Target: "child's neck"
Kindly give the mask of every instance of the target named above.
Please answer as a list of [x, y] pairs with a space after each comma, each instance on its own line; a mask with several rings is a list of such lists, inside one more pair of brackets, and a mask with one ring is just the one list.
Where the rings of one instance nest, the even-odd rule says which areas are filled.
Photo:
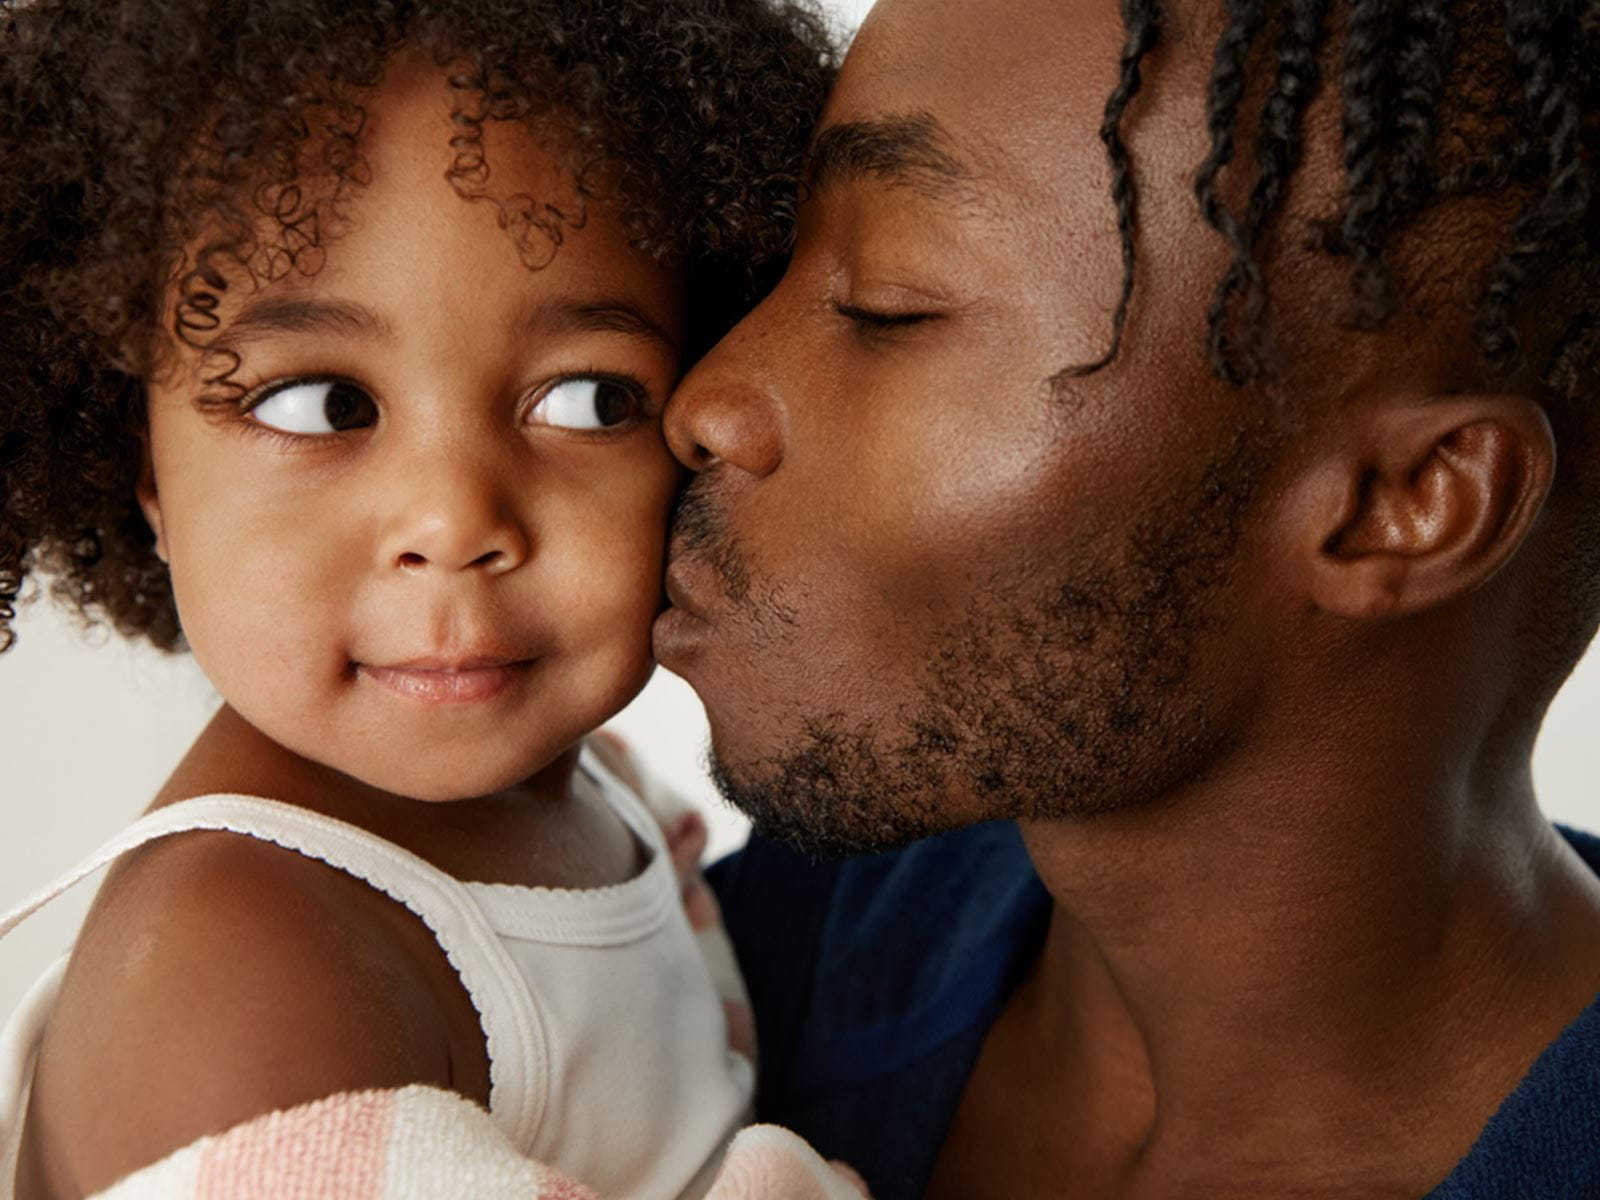
[[411, 851], [457, 879], [555, 887], [593, 887], [622, 882], [641, 871], [648, 855], [607, 803], [573, 786], [579, 751], [575, 745], [526, 780], [486, 797], [439, 802], [419, 801], [377, 789], [329, 767], [305, 759], [267, 737], [225, 704], [205, 729], [154, 800], [152, 808], [210, 793], [239, 793], [282, 801], [353, 824]]

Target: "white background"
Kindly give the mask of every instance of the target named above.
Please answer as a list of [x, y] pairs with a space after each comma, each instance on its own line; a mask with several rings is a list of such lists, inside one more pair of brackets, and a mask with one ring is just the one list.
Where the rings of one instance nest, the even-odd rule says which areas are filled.
[[[27, 609], [17, 624], [18, 645], [0, 658], [0, 757], [6, 780], [0, 812], [0, 909], [53, 878], [136, 815], [170, 770], [218, 701], [191, 661], [132, 648], [104, 635], [87, 636], [43, 601]], [[743, 822], [718, 802], [700, 767], [706, 737], [703, 713], [693, 694], [681, 681], [660, 671], [647, 689], [614, 723], [657, 769], [705, 806], [713, 822], [713, 853], [732, 847], [743, 835]], [[1600, 655], [1591, 654], [1556, 701], [1535, 756], [1535, 777], [1546, 812], [1556, 820], [1600, 829], [1600, 797], [1589, 781], [1600, 765], [1594, 727], [1600, 708]], [[89, 897], [82, 887], [0, 942], [0, 1014], [9, 1013], [24, 987], [70, 939]], [[836, 0], [830, 7], [853, 26], [871, 0]]]

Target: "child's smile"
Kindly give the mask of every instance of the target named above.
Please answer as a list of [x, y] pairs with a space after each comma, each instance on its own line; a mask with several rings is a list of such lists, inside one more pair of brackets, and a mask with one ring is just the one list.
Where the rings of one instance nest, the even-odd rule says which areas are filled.
[[497, 125], [490, 131], [488, 191], [502, 202], [524, 192], [565, 212], [559, 247], [535, 270], [525, 264], [495, 202], [464, 201], [447, 182], [449, 122], [444, 76], [429, 67], [398, 63], [371, 103], [362, 145], [372, 178], [342, 203], [341, 230], [314, 271], [257, 287], [231, 280], [214, 343], [238, 353], [242, 398], [219, 396], [203, 377], [214, 357], [186, 351], [149, 390], [149, 466], [140, 496], [170, 567], [187, 640], [228, 704], [280, 746], [382, 790], [429, 800], [487, 795], [541, 768], [631, 697], [650, 672], [649, 627], [657, 608], [665, 518], [678, 474], [659, 434], [658, 415], [677, 373], [682, 300], [677, 275], [631, 250], [618, 218], [600, 199], [582, 197], [565, 165], [523, 129]]
[[461, 656], [437, 656], [389, 665], [358, 662], [353, 667], [359, 676], [404, 697], [425, 702], [466, 702], [492, 699], [502, 694], [522, 679], [535, 663], [534, 659], [482, 654]]

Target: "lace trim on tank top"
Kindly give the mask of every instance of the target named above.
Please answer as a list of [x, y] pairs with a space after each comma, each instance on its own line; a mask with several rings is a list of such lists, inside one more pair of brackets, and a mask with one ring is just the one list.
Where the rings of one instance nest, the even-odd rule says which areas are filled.
[[681, 902], [670, 858], [659, 827], [640, 801], [585, 750], [577, 778], [590, 785], [623, 821], [650, 856], [649, 864], [631, 879], [612, 885], [586, 889], [572, 889], [461, 881], [495, 931], [503, 936], [555, 945], [614, 946], [640, 941], [657, 931]]
[[[641, 801], [584, 746], [575, 779], [591, 785], [651, 855], [648, 866], [628, 882], [592, 889], [563, 889], [459, 881], [418, 856], [355, 825], [274, 799], [217, 793], [181, 801], [139, 818], [68, 874], [0, 916], [0, 938], [61, 893], [145, 843], [186, 831], [226, 831], [262, 840], [344, 871], [406, 907], [430, 930], [477, 1010], [490, 1062], [490, 1111], [497, 1124], [518, 1146], [532, 1146], [545, 1114], [550, 1064], [547, 1035], [524, 978], [499, 940], [499, 935], [557, 944], [614, 945], [639, 940], [658, 929], [679, 899], [663, 834]], [[66, 956], [48, 973], [58, 987]]]

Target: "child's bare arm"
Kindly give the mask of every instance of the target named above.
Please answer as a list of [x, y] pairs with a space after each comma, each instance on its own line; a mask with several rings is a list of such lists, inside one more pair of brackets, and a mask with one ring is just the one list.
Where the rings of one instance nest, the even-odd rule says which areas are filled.
[[22, 1172], [40, 1196], [86, 1195], [200, 1137], [257, 1116], [340, 1091], [420, 1082], [459, 1088], [464, 1071], [435, 973], [418, 950], [438, 952], [418, 922], [415, 939], [405, 927], [410, 915], [357, 881], [304, 857], [231, 835], [199, 833], [166, 840], [143, 850], [112, 875], [87, 924], [39, 1055]]

